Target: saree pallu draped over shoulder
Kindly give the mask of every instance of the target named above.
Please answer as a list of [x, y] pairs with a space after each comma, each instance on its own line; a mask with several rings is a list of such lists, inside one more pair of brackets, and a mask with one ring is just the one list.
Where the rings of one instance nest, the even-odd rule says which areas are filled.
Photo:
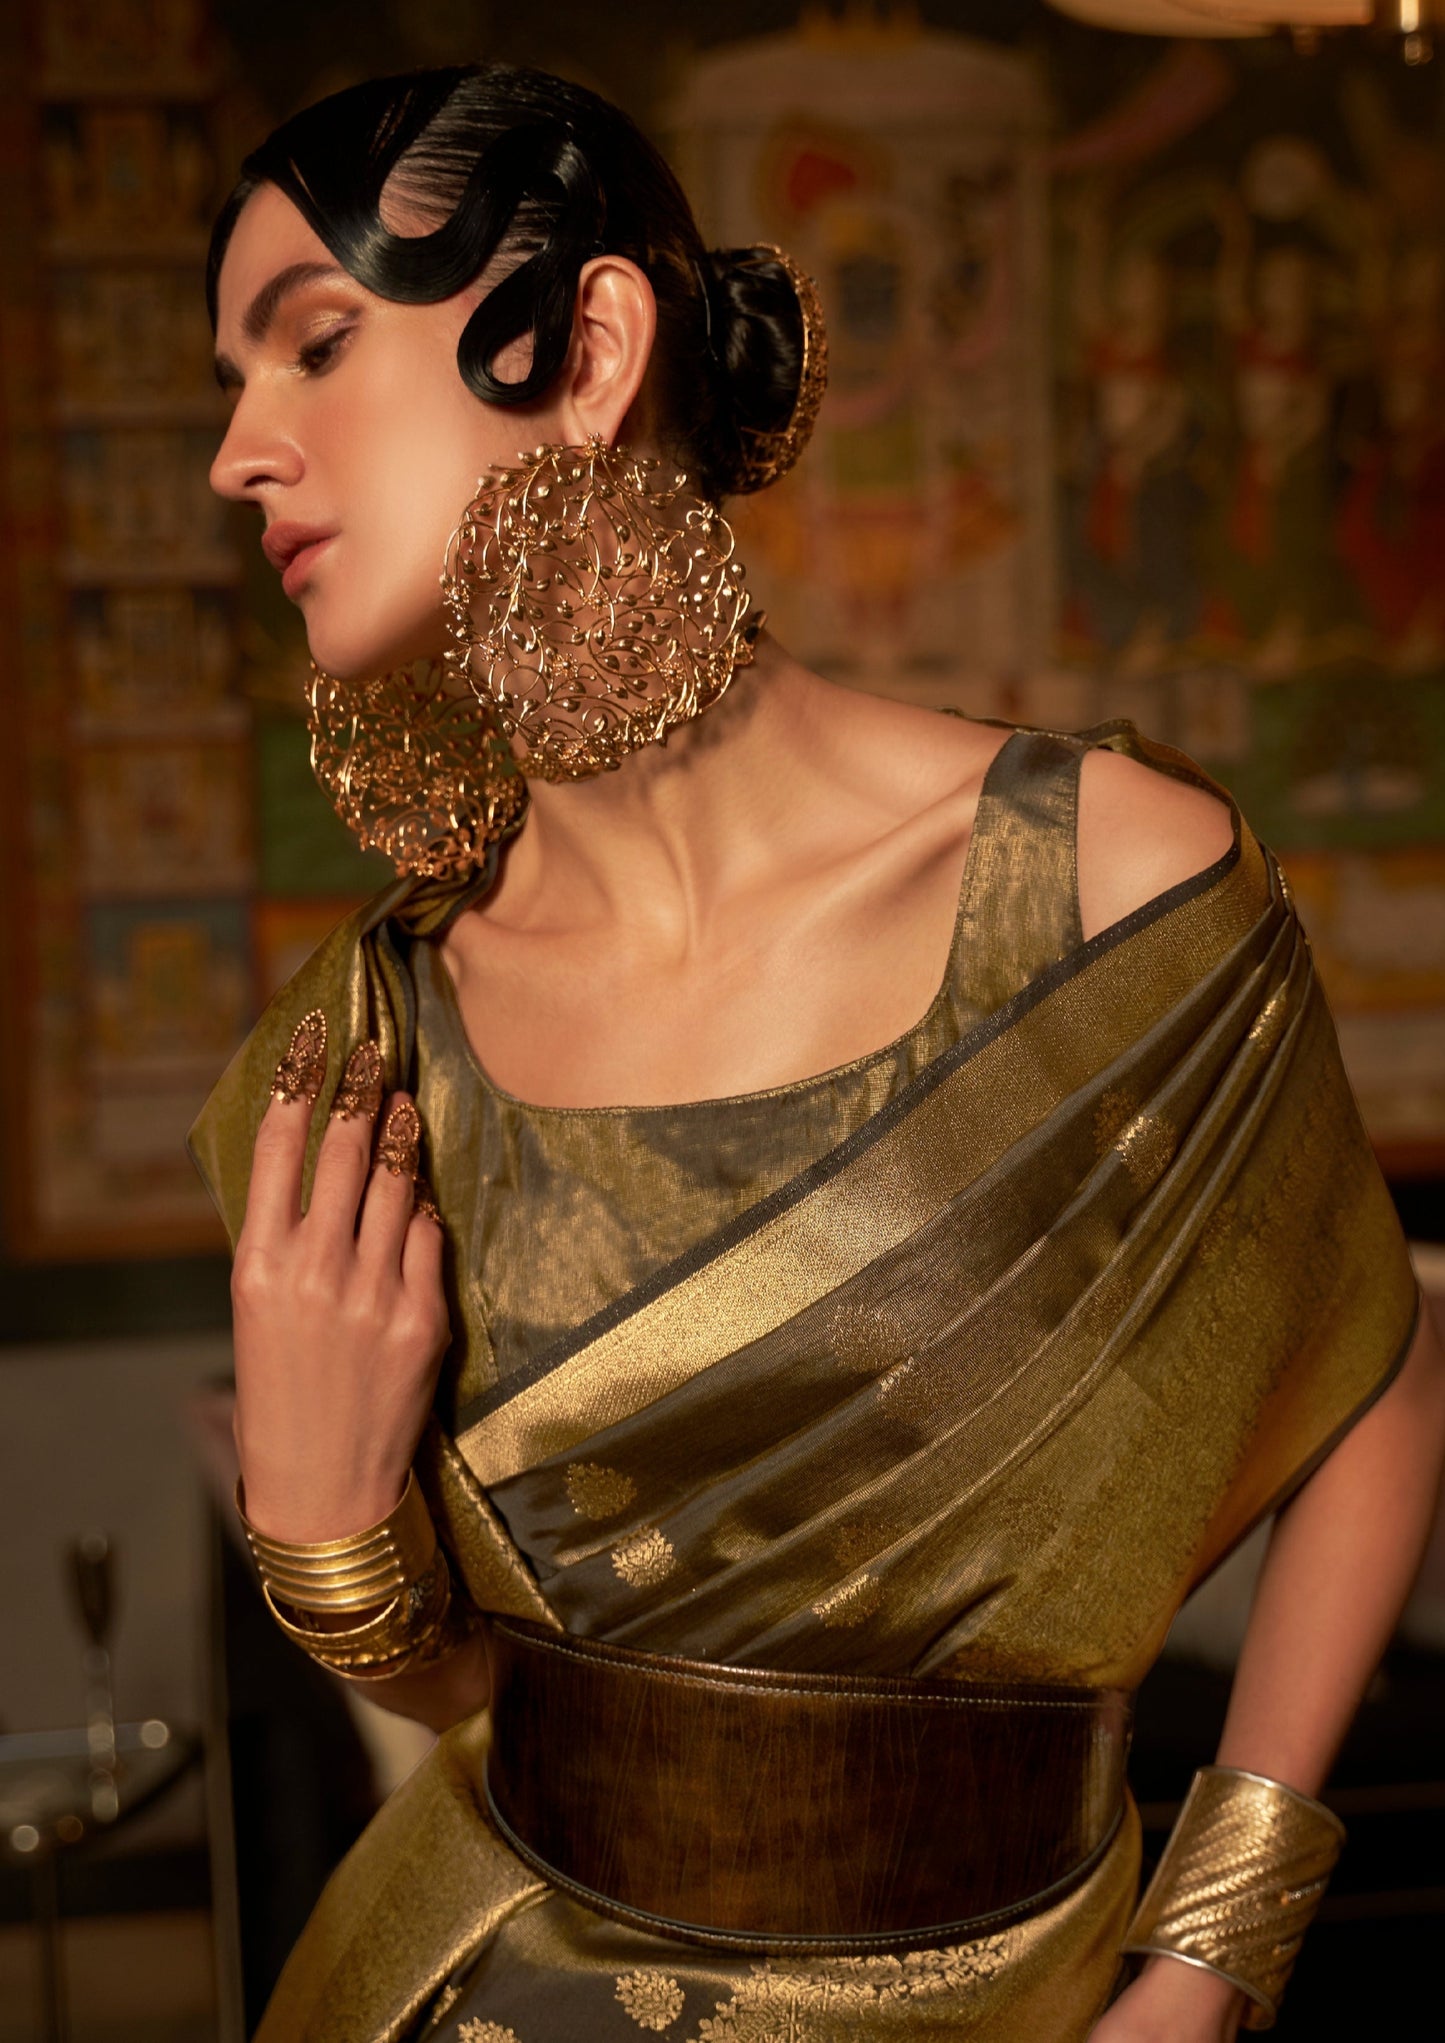
[[[1412, 1336], [1418, 1295], [1394, 1212], [1360, 1124], [1306, 943], [1273, 860], [1236, 815], [1235, 845], [1218, 863], [1064, 957], [958, 1040], [841, 1146], [500, 1382], [467, 1272], [450, 1273], [455, 1342], [420, 1467], [445, 1537], [479, 1608], [634, 1654], [806, 1676], [1132, 1692], [1154, 1658], [1183, 1599], [1252, 1526], [1291, 1494], [1396, 1371]], [[986, 2035], [993, 2043], [1083, 2037], [1108, 1994], [1137, 1873], [1137, 1829], [1128, 1810], [1082, 1885], [984, 1936], [887, 1955], [721, 1955], [597, 1911], [553, 1885], [504, 1840], [488, 1798], [485, 1721], [452, 1732], [381, 1814], [333, 1881], [286, 1971], [262, 2034], [268, 2041], [403, 2038], [449, 1980], [467, 1974], [462, 2034], [491, 2042], [663, 2032], [683, 2040]], [[323, 1007], [335, 1042], [373, 1033], [395, 1084], [415, 1069], [408, 951], [460, 903], [400, 886], [340, 930], [274, 1005], [219, 1087], [193, 1137], [196, 1156], [235, 1235], [271, 1071], [302, 1011]], [[1207, 786], [1190, 762], [1116, 724], [1085, 736]], [[468, 1199], [467, 1158], [436, 1154], [427, 1165], [444, 1214]]]

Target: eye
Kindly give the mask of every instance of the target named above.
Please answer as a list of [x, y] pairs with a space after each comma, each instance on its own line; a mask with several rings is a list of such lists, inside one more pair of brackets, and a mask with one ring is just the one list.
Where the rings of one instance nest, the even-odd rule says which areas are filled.
[[336, 327], [306, 343], [298, 349], [296, 360], [299, 367], [307, 374], [322, 373], [334, 361], [354, 330], [350, 324]]

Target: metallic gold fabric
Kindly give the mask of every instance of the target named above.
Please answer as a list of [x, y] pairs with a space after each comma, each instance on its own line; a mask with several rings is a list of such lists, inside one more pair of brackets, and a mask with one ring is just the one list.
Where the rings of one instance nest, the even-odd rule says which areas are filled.
[[[843, 1288], [888, 1255], [910, 1254], [931, 1286], [891, 1325], [885, 1312], [880, 1329], [895, 1361], [917, 1355], [920, 1327], [938, 1318], [938, 1280], [956, 1287], [958, 1257], [996, 1267], [1002, 1245], [997, 1224], [971, 1234], [933, 1268], [933, 1234], [961, 1197], [992, 1203], [980, 1189], [987, 1174], [1053, 1115], [1072, 1128], [1072, 1156], [1053, 1158], [1054, 1176], [1032, 1173], [1033, 1214], [1045, 1218], [1050, 1195], [1086, 1187], [1109, 1212], [1117, 1229], [1159, 1172], [1140, 1174], [1144, 1133], [1175, 1128], [1163, 1103], [1146, 1110], [1145, 1087], [1164, 1074], [1158, 1050], [1147, 1078], [1105, 1084], [1114, 1062], [1194, 992], [1197, 1005], [1218, 995], [1199, 988], [1200, 972], [1226, 965], [1234, 946], [1248, 935], [1267, 885], [1260, 849], [1253, 845], [1199, 907], [1187, 939], [1168, 917], [1147, 925], [1043, 994], [1008, 1027], [970, 1031], [829, 1159], [748, 1211], [746, 1233], [671, 1267], [672, 1282], [651, 1287], [542, 1357], [520, 1377], [458, 1412], [458, 1448], [489, 1489], [647, 1407], [764, 1338], [797, 1327], [801, 1315], [827, 1301], [827, 1330], [810, 1326], [811, 1345], [828, 1347], [824, 1397], [832, 1404], [852, 1372], [838, 1370], [833, 1326], [841, 1309], [877, 1310], [868, 1285], [857, 1299]], [[1113, 1095], [1127, 1099], [1122, 1126], [1100, 1144], [1099, 1127], [1115, 1112]], [[1201, 1069], [1189, 1075], [1196, 1094], [1211, 1074]], [[1098, 1150], [1125, 1168], [1100, 1171]], [[1100, 1237], [1096, 1261], [1114, 1245]]]
[[306, 1927], [303, 1962], [286, 1968], [259, 2033], [280, 2043], [360, 2043], [364, 2038], [399, 2038], [412, 2026], [417, 2010], [435, 1995], [473, 1950], [546, 1897], [545, 1884], [502, 1847], [489, 1828], [476, 1794], [488, 1740], [485, 1714], [453, 1730], [389, 1799], [366, 1833], [366, 1850], [342, 1862]]
[[1344, 1840], [1344, 1825], [1322, 1804], [1268, 1778], [1233, 1768], [1207, 1767], [1197, 1773], [1159, 1865], [1129, 1931], [1126, 1949], [1139, 1954], [1168, 1953], [1221, 1973], [1243, 1989], [1252, 2003], [1242, 2026], [1253, 2031], [1271, 2027], [1305, 1933], [1315, 1915]]
[[972, 1942], [889, 1957], [736, 1961], [630, 1930], [554, 1893], [505, 1921], [465, 1978], [461, 1993], [425, 2034], [432, 2043], [610, 2043], [644, 2043], [648, 2035], [664, 2035], [669, 2043], [913, 2043], [914, 2038], [949, 2039], [949, 2043], [1082, 2043], [1112, 1991], [1121, 1939], [1137, 1881], [1138, 1831], [1132, 1809], [1124, 1832], [1090, 1884], [1030, 1920]]
[[[202, 1117], [196, 1151], [234, 1230], [270, 1075], [299, 1015], [320, 1006], [340, 1052], [366, 1032], [416, 1086], [454, 1256], [448, 1274], [455, 1337], [422, 1476], [478, 1602], [615, 1644], [760, 1667], [1134, 1688], [1190, 1588], [1299, 1481], [1389, 1379], [1413, 1331], [1416, 1292], [1395, 1216], [1360, 1127], [1306, 946], [1270, 859], [1241, 823], [1231, 854], [1085, 946], [1076, 939], [1070, 783], [1081, 742], [1023, 733], [998, 754], [973, 842], [945, 1014], [817, 1086], [681, 1109], [554, 1117], [505, 1102], [464, 1051], [428, 941], [468, 897], [401, 887], [335, 936], [268, 1014]], [[444, 1964], [466, 1976], [436, 2035], [587, 2043], [649, 2027], [678, 2039], [985, 2034], [995, 2043], [1082, 2039], [1109, 1990], [1138, 1867], [1132, 1831], [1060, 1909], [903, 1977], [751, 1967], [620, 1929], [556, 1894], [508, 1886], [522, 1875], [479, 1811], [429, 1862], [437, 1922], [414, 1916], [410, 1955], [357, 1941], [352, 1963], [311, 1930], [294, 1956], [263, 2038], [401, 2038], [424, 2015]], [[338, 1876], [358, 1922], [378, 1918], [411, 1845], [391, 1810]], [[1113, 725], [1089, 736], [1168, 772], [1201, 779], [1180, 757]], [[469, 1882], [479, 1894], [471, 1943], [455, 1929]], [[495, 1889], [530, 1897], [499, 1919]]]
[[[486, 1329], [487, 1351], [466, 1356], [454, 1394], [462, 1406], [496, 1378], [510, 1382], [545, 1350], [700, 1240], [748, 1211], [859, 1129], [940, 1054], [1040, 970], [1078, 947], [1074, 857], [1079, 744], [1021, 732], [997, 755], [984, 786], [986, 812], [969, 849], [950, 949], [935, 997], [921, 1021], [885, 1049], [813, 1080], [716, 1102], [635, 1109], [545, 1109], [521, 1103], [491, 1083], [466, 1040], [449, 976], [434, 944], [416, 943], [409, 953], [416, 1003], [417, 1087], [456, 1251], [459, 1284], [469, 1325]], [[1028, 820], [1029, 859], [1000, 864], [994, 848], [995, 830], [1022, 813]]]

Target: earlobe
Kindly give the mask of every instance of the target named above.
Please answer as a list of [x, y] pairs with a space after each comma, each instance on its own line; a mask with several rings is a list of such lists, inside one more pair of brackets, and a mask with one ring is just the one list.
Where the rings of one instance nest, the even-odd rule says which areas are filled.
[[572, 414], [577, 444], [595, 434], [613, 444], [641, 391], [653, 350], [657, 323], [656, 304], [651, 284], [639, 266], [622, 257], [604, 255], [585, 264], [579, 280], [573, 364], [567, 408]]

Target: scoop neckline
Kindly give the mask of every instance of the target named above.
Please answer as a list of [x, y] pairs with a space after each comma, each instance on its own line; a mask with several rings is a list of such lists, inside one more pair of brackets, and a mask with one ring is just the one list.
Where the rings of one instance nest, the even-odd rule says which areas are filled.
[[[449, 1024], [474, 1078], [491, 1098], [520, 1114], [553, 1118], [601, 1120], [697, 1112], [704, 1109], [743, 1106], [797, 1095], [849, 1078], [896, 1055], [932, 1023], [952, 992], [980, 834], [977, 813], [960, 874], [955, 914], [941, 981], [920, 1019], [879, 1048], [814, 1074], [773, 1087], [683, 1101], [631, 1105], [623, 1103], [588, 1106], [562, 1106], [531, 1102], [503, 1087], [488, 1074], [468, 1034], [453, 978], [441, 954], [439, 938], [427, 939]], [[1000, 759], [1021, 733], [1021, 727], [1009, 726], [1007, 735], [990, 760], [980, 782], [978, 802], [980, 810]], [[959, 710], [942, 711], [973, 723], [990, 724], [994, 719], [971, 717]]]

